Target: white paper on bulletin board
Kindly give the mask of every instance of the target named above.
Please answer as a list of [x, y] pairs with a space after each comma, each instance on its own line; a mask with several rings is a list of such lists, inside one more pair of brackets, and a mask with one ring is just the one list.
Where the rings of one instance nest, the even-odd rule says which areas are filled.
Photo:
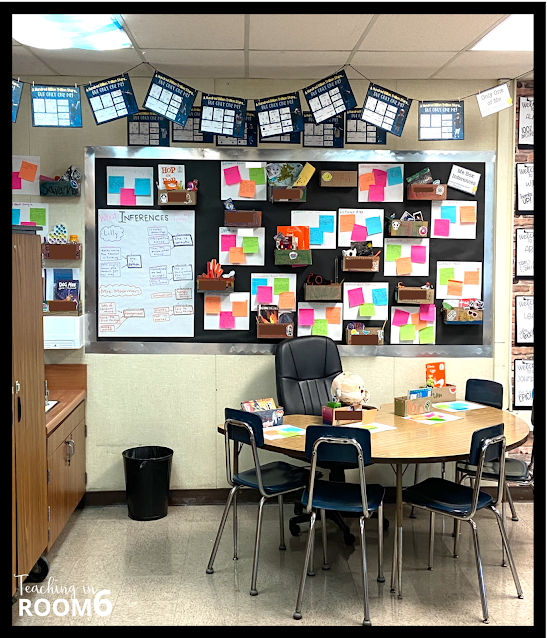
[[[153, 195], [154, 191], [153, 176], [153, 167], [107, 166], [107, 205], [124, 207], [127, 206], [154, 206]], [[130, 198], [128, 200], [124, 199], [126, 197]]]
[[[251, 311], [258, 311], [257, 296], [257, 286], [266, 286], [272, 288], [272, 299], [270, 303], [274, 305], [279, 305], [279, 292], [275, 294], [276, 287], [275, 280], [284, 280], [288, 280], [288, 290], [284, 290], [287, 286], [283, 285], [283, 292], [293, 292], [295, 305], [291, 308], [282, 308], [281, 311], [296, 311], [297, 274], [286, 273], [251, 273]], [[284, 281], [283, 284], [287, 283]]]
[[[249, 317], [250, 313], [249, 309], [250, 293], [246, 292], [235, 292], [227, 295], [213, 292], [204, 292], [204, 330], [249, 330]], [[234, 316], [234, 328], [221, 327], [222, 318], [221, 313], [233, 313], [233, 302], [245, 302], [247, 310], [246, 316]], [[205, 297], [215, 297], [220, 298], [220, 313], [216, 314], [209, 314], [205, 312]]]
[[37, 226], [42, 226], [44, 230], [35, 232], [43, 239], [48, 236], [49, 222], [49, 204], [45, 203], [36, 203], [14, 202], [12, 204], [12, 224], [16, 225], [20, 225], [21, 222], [35, 221]]
[[[432, 201], [431, 206], [431, 238], [442, 239], [467, 239], [472, 240], [476, 239], [476, 228], [477, 202], [469, 201], [443, 200], [445, 201]], [[438, 234], [435, 221], [443, 219], [442, 215], [445, 215], [444, 220], [449, 216], [447, 212], [442, 213], [448, 207], [453, 214], [455, 208], [455, 215], [450, 214], [449, 225], [448, 223], [449, 231], [448, 237], [442, 234]], [[462, 214], [461, 207], [469, 207], [474, 209], [475, 221], [461, 223]]]
[[[436, 288], [436, 299], [448, 299], [452, 298], [469, 299], [482, 299], [481, 287], [482, 281], [482, 270], [483, 266], [482, 262], [467, 262], [445, 261], [437, 261]], [[452, 268], [454, 275], [452, 279], [456, 281], [463, 282], [462, 295], [447, 295], [447, 284], [441, 284], [441, 270]], [[465, 283], [472, 277], [477, 278], [474, 274], [478, 269], [478, 284]]]
[[[232, 227], [219, 227], [219, 262], [221, 265], [232, 266], [244, 265], [245, 266], [264, 266], [265, 252], [265, 227], [247, 229], [243, 230], [252, 230], [252, 234], [240, 233], [238, 228]], [[244, 263], [240, 263], [230, 262], [229, 256], [230, 254], [229, 249], [223, 251], [224, 246], [222, 236], [235, 236], [234, 243], [234, 247], [243, 247], [245, 237], [258, 237], [258, 252], [254, 253], [245, 253], [245, 259]]]
[[534, 359], [515, 359], [514, 364], [514, 408], [525, 407], [533, 407], [533, 399], [532, 394], [534, 390]]
[[194, 257], [195, 215], [193, 211], [133, 209], [99, 209], [98, 214], [98, 337], [194, 337], [194, 298], [195, 278]]
[[[38, 156], [26, 156], [12, 155], [12, 195], [39, 195], [40, 157]], [[18, 177], [23, 161], [31, 165], [30, 168], [36, 166], [34, 177], [32, 181]]]
[[336, 210], [326, 211], [291, 210], [291, 226], [309, 226], [310, 232], [310, 249], [336, 249], [336, 218], [337, 220]]
[[[429, 276], [429, 238], [386, 238], [384, 241], [384, 276]], [[396, 261], [386, 261], [387, 251], [387, 245], [401, 245], [401, 258], [412, 257], [412, 246], [425, 247], [425, 262], [421, 263], [413, 261], [411, 262], [412, 272], [406, 275], [397, 275]]]
[[[353, 215], [355, 220], [352, 226], [356, 224], [367, 227], [367, 238], [366, 241], [371, 241], [373, 247], [383, 248], [384, 209], [355, 209], [339, 208], [338, 227], [338, 247], [351, 247], [351, 242], [352, 230], [342, 231], [341, 228], [349, 227], [349, 221], [345, 217]], [[369, 226], [367, 226], [367, 220], [374, 220], [373, 225], [369, 222]], [[380, 232], [375, 231], [380, 230]]]
[[[384, 320], [388, 318], [388, 310], [389, 286], [388, 282], [344, 282], [343, 287], [343, 320]], [[358, 288], [362, 289], [363, 297], [363, 303], [373, 303], [381, 300], [381, 303], [375, 303], [374, 308], [375, 312], [374, 316], [370, 315], [366, 316], [360, 314], [360, 305], [349, 306], [354, 293], [350, 292]], [[374, 293], [373, 290], [382, 291]]]
[[[384, 164], [368, 163], [358, 165], [359, 180], [358, 187], [358, 202], [403, 202], [404, 196], [404, 164]], [[378, 186], [380, 190], [374, 189], [378, 195], [369, 197], [369, 189], [361, 190], [361, 176], [365, 174], [374, 174], [374, 170], [379, 171], [375, 176], [373, 186]]]
[[[342, 311], [343, 307], [343, 303], [327, 302], [298, 302], [298, 311], [305, 309], [314, 309], [314, 320], [328, 320], [327, 315], [327, 308], [338, 308], [339, 320], [335, 323], [327, 323], [327, 336], [335, 341], [342, 341], [343, 327]], [[301, 325], [299, 320], [298, 325], [298, 337], [312, 335], [313, 325]], [[332, 321], [332, 311], [329, 311], [329, 317]]]
[[415, 319], [419, 319], [420, 318], [415, 316], [420, 313], [420, 306], [401, 306], [397, 305], [391, 307], [391, 320], [390, 343], [393, 344], [420, 344], [420, 330], [433, 327], [433, 342], [429, 342], [434, 345], [435, 341], [436, 323], [436, 312], [433, 321], [424, 321], [426, 325], [420, 328], [420, 324], [415, 324], [415, 336], [413, 340], [401, 340], [400, 336], [401, 326], [399, 325], [393, 325], [393, 320], [397, 310], [398, 311], [397, 316], [401, 317], [400, 313], [406, 313], [408, 316], [404, 325], [412, 324], [413, 314]]
[[238, 162], [222, 161], [220, 174], [221, 188], [221, 199], [224, 200], [230, 197], [232, 200], [249, 201], [267, 201], [267, 178], [264, 184], [255, 184], [255, 197], [241, 197], [239, 194], [240, 186], [240, 182], [231, 184], [227, 184], [225, 169], [230, 169], [237, 166], [241, 180], [250, 180], [249, 168], [255, 168], [266, 167], [266, 162]]

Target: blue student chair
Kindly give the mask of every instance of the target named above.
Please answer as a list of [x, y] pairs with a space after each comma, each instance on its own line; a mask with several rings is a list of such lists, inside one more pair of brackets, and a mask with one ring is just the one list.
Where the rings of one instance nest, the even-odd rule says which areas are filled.
[[[279, 505], [280, 543], [279, 550], [285, 550], [283, 508], [283, 495], [301, 489], [307, 485], [310, 471], [306, 468], [298, 467], [281, 461], [273, 462], [260, 466], [257, 449], [264, 446], [263, 425], [258, 415], [240, 410], [225, 408], [225, 447], [227, 480], [231, 487], [206, 571], [209, 575], [213, 573], [213, 565], [230, 507], [233, 502], [233, 522], [234, 560], [238, 560], [237, 551], [237, 492], [244, 487], [258, 490], [262, 498], [259, 503], [250, 595], [257, 596], [257, 575], [263, 508], [266, 500], [277, 497]], [[238, 466], [238, 456], [243, 443], [251, 446], [254, 462], [254, 468], [240, 472]], [[233, 441], [233, 461], [230, 454], [230, 440]]]
[[[385, 490], [382, 486], [374, 484], [367, 486], [365, 478], [365, 466], [371, 460], [370, 431], [346, 426], [334, 427], [319, 425], [306, 427], [305, 458], [311, 459], [311, 465], [309, 483], [302, 496], [302, 502], [310, 518], [310, 522], [304, 563], [295, 611], [293, 617], [297, 620], [302, 618], [301, 608], [306, 576], [314, 576], [313, 557], [317, 511], [321, 512], [323, 555], [323, 569], [329, 569], [327, 558], [326, 511], [360, 513], [360, 531], [363, 573], [364, 597], [364, 625], [371, 625], [369, 612], [365, 534], [365, 519], [369, 518], [373, 512], [378, 512], [378, 582], [384, 582], [383, 567], [383, 502]], [[316, 466], [323, 462], [337, 462], [357, 464], [359, 469], [359, 484], [341, 483], [330, 481], [316, 480]]]
[[[461, 521], [469, 522], [472, 529], [483, 616], [483, 622], [488, 623], [488, 611], [477, 529], [474, 519], [476, 511], [488, 507], [494, 512], [512, 573], [517, 592], [518, 598], [523, 598], [523, 594], [516, 570], [502, 518], [495, 506], [503, 497], [505, 481], [505, 448], [504, 423], [474, 431], [472, 437], [469, 458], [469, 462], [476, 467], [474, 488], [438, 478], [429, 478], [415, 485], [403, 489], [403, 501], [430, 512], [429, 551], [428, 569], [433, 569], [434, 523], [436, 513], [455, 518], [454, 558], [458, 557], [459, 529]], [[497, 496], [495, 500], [488, 494], [479, 490], [485, 464], [497, 462], [499, 467]]]

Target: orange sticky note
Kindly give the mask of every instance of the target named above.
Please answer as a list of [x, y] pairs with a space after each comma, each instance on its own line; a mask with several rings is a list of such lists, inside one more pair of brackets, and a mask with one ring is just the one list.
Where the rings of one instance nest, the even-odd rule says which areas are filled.
[[[242, 301], [232, 301], [232, 315], [235, 317], [247, 317], [247, 301], [246, 300]], [[220, 309], [220, 304], [219, 307]]]
[[371, 171], [370, 173], [366, 173], [359, 176], [359, 191], [368, 191], [370, 185], [375, 185], [375, 179], [374, 175]]
[[420, 320], [419, 315], [419, 313], [413, 313], [415, 314], [410, 314], [410, 317], [411, 323], [415, 325], [416, 332], [423, 328], [427, 327], [427, 322], [425, 321]]
[[28, 181], [34, 181], [37, 169], [37, 165], [28, 162], [23, 160], [19, 172], [19, 177]]
[[340, 232], [351, 232], [355, 223], [355, 214], [345, 214], [340, 216]]
[[221, 310], [221, 298], [218, 296], [205, 296], [205, 314], [220, 314]]
[[476, 223], [476, 210], [474, 206], [460, 206], [460, 223]]
[[279, 293], [279, 298], [278, 305], [279, 309], [289, 310], [293, 310], [295, 307], [295, 296], [294, 292], [288, 291]]
[[239, 186], [239, 197], [247, 197], [251, 198], [255, 196], [255, 188], [256, 184], [255, 181], [247, 180], [241, 180]]
[[325, 309], [327, 324], [341, 324], [341, 307], [328, 307]]
[[479, 285], [480, 281], [479, 280], [479, 271], [478, 269], [475, 271], [464, 271], [464, 284], [475, 285]]
[[229, 247], [229, 262], [232, 264], [240, 264], [245, 263], [245, 255], [243, 251], [243, 247]]
[[405, 257], [396, 259], [396, 267], [397, 275], [412, 274], [412, 266], [411, 257]]
[[463, 282], [454, 280], [448, 280], [447, 285], [447, 295], [452, 296], [461, 296], [463, 293]]

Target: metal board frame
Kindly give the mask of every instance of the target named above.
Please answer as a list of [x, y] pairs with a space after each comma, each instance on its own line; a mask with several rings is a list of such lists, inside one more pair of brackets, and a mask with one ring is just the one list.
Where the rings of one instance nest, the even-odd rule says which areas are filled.
[[[485, 164], [485, 221], [483, 279], [485, 310], [483, 316], [483, 345], [412, 345], [354, 346], [337, 343], [340, 356], [377, 356], [422, 358], [427, 357], [447, 357], [451, 358], [474, 357], [492, 358], [493, 318], [493, 225], [495, 166], [496, 156], [494, 151], [407, 151], [298, 148], [298, 149], [268, 149], [245, 147], [244, 156], [245, 161], [283, 161], [384, 162], [480, 162]], [[95, 277], [97, 265], [96, 242], [95, 171], [95, 158], [106, 158], [134, 160], [140, 159], [163, 160], [209, 160], [242, 161], [242, 148], [114, 147], [98, 147], [88, 146], [84, 148], [85, 162], [85, 312], [86, 318], [85, 341], [85, 352], [107, 354], [209, 354], [218, 355], [275, 354], [276, 344], [247, 343], [201, 343], [114, 341], [98, 341], [96, 324], [97, 296]]]

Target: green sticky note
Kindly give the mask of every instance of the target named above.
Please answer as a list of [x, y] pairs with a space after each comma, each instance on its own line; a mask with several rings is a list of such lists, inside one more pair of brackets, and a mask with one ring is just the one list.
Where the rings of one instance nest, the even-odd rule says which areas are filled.
[[328, 324], [327, 319], [315, 319], [312, 328], [312, 335], [320, 335], [327, 336]]
[[445, 404], [437, 404], [434, 406], [438, 409], [449, 409], [450, 406]]
[[430, 326], [419, 330], [419, 344], [425, 344], [434, 343], [434, 326]]
[[394, 262], [401, 257], [401, 245], [386, 243], [385, 261]]
[[443, 268], [439, 269], [439, 270], [440, 285], [446, 285], [448, 284], [448, 280], [453, 280], [454, 278], [454, 268], [452, 267], [450, 268]]
[[258, 237], [243, 237], [243, 243], [242, 245], [243, 249], [243, 253], [259, 253], [259, 246]]
[[249, 168], [249, 180], [254, 181], [256, 185], [263, 185], [266, 183], [265, 176], [265, 171], [263, 167], [258, 168]]
[[415, 337], [415, 324], [406, 324], [401, 326], [400, 325], [399, 341], [414, 341]]
[[364, 303], [366, 304], [361, 304], [359, 308], [359, 315], [362, 316], [375, 316], [375, 307], [373, 303]]
[[283, 292], [289, 292], [289, 278], [280, 278], [276, 277], [273, 281], [274, 281], [274, 286], [273, 295], [277, 295]]
[[36, 222], [37, 225], [46, 226], [46, 208], [31, 208], [29, 209], [30, 221]]

